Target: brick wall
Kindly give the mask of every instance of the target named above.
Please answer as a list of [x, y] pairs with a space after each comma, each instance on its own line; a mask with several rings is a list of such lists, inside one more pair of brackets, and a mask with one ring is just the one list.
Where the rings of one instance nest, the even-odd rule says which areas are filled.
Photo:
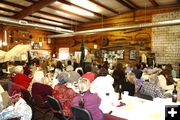
[[[156, 57], [156, 63], [159, 64], [168, 64], [168, 63], [172, 64], [174, 69], [177, 71], [177, 75], [179, 75], [179, 71], [180, 55], [180, 25], [176, 25], [174, 26], [170, 26], [162, 27], [152, 28], [152, 52], [154, 52]], [[175, 11], [177, 12], [173, 12], [160, 14], [153, 15], [152, 20], [154, 22], [164, 21], [169, 20], [176, 19], [180, 19], [180, 11]]]

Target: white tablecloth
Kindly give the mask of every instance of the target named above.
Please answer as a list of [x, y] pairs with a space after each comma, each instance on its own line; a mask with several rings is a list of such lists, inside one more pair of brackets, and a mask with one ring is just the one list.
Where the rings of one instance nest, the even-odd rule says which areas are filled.
[[119, 107], [117, 107], [117, 103], [113, 103], [113, 101], [111, 106], [102, 106], [100, 107], [104, 113], [109, 113], [107, 112], [112, 111], [112, 115], [123, 118], [130, 120], [165, 120], [165, 105], [174, 105], [179, 104], [180, 106], [180, 103], [173, 103], [171, 102], [171, 98], [167, 99], [156, 98], [152, 101], [147, 100], [135, 97], [128, 96], [124, 97], [123, 95], [123, 100], [122, 98], [121, 102], [124, 102], [126, 105]]

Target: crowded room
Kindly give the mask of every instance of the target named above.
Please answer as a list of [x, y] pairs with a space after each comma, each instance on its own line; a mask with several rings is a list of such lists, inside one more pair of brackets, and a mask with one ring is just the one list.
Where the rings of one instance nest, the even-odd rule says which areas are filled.
[[180, 117], [180, 0], [0, 0], [0, 120], [178, 120]]

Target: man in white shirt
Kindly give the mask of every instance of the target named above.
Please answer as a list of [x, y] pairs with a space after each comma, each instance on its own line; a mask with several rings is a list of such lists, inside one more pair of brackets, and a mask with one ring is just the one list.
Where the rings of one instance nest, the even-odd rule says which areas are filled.
[[11, 101], [13, 104], [5, 109], [0, 113], [0, 120], [5, 120], [13, 118], [20, 118], [20, 120], [31, 120], [32, 116], [32, 112], [31, 108], [25, 101], [21, 96], [20, 90], [17, 90], [16, 92], [15, 90], [11, 98]]

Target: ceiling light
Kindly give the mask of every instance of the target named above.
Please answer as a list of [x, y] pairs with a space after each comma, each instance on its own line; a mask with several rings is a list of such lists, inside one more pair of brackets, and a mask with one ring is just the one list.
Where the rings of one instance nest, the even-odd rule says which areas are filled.
[[90, 16], [94, 16], [94, 14], [85, 10], [78, 8], [74, 6], [63, 5], [62, 8], [71, 12], [81, 15]]
[[89, 10], [96, 12], [101, 12], [101, 10], [96, 6], [94, 4], [87, 0], [70, 0], [70, 2], [82, 7], [83, 7]]

